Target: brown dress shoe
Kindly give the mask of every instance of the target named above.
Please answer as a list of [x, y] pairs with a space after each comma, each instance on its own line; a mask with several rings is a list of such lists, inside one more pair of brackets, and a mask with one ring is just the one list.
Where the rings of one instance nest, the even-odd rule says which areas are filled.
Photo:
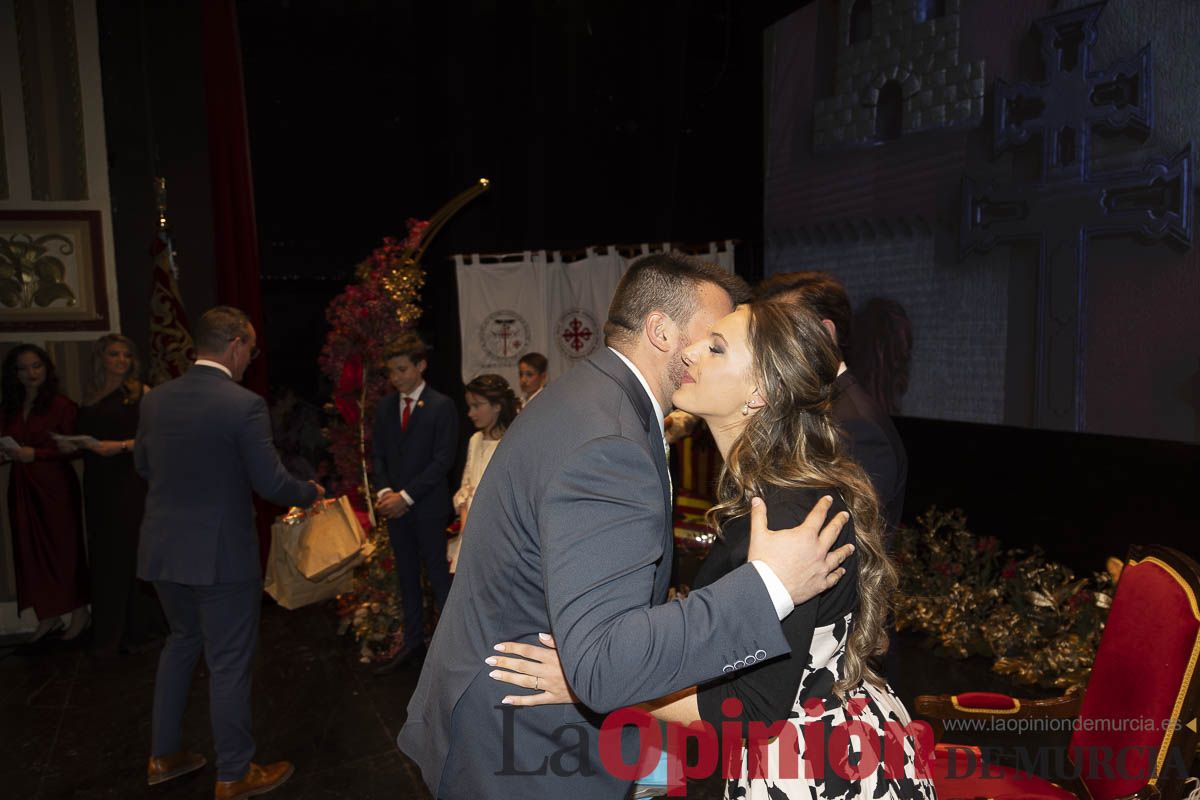
[[181, 751], [176, 753], [164, 756], [150, 758], [147, 771], [148, 784], [154, 786], [200, 769], [206, 765], [207, 761], [203, 755]]
[[236, 781], [216, 781], [214, 800], [238, 800], [267, 793], [277, 788], [288, 780], [295, 770], [291, 762], [281, 761], [263, 766], [251, 763], [245, 777]]

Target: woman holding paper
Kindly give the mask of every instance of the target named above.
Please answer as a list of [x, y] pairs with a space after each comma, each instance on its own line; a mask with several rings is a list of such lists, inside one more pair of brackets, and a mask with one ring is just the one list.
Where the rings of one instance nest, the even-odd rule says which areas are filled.
[[19, 611], [32, 607], [39, 621], [34, 641], [62, 626], [60, 616], [71, 613], [71, 623], [63, 638], [74, 639], [88, 625], [88, 577], [82, 531], [80, 485], [69, 460], [72, 456], [61, 452], [53, 436], [75, 434], [77, 405], [59, 392], [56, 371], [48, 353], [33, 344], [22, 344], [9, 351], [0, 367], [0, 441], [0, 451], [4, 460], [13, 462], [8, 491], [8, 505], [12, 532]]
[[134, 468], [132, 452], [138, 423], [140, 401], [148, 389], [140, 378], [140, 363], [135, 345], [128, 337], [113, 333], [100, 337], [93, 347], [92, 372], [77, 424], [78, 431], [94, 438], [82, 444], [85, 468], [83, 485], [92, 580], [93, 648], [98, 656], [115, 656], [121, 647], [136, 648], [163, 631], [162, 613], [152, 587], [136, 579], [137, 550], [147, 487]]

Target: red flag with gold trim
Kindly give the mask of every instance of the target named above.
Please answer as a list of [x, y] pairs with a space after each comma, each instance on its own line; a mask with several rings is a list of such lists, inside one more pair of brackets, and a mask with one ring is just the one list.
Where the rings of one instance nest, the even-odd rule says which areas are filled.
[[195, 360], [195, 352], [186, 313], [179, 294], [172, 244], [168, 232], [161, 229], [151, 249], [153, 260], [152, 288], [150, 302], [150, 358], [149, 383], [157, 385], [183, 374]]

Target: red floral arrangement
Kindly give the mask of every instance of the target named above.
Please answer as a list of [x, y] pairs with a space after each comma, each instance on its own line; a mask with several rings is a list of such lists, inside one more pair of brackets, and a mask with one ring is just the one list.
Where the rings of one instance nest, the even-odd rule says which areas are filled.
[[414, 326], [420, 317], [419, 291], [424, 282], [423, 272], [412, 257], [429, 222], [409, 218], [409, 234], [403, 242], [389, 236], [356, 270], [356, 281], [347, 286], [330, 304], [325, 314], [331, 326], [319, 359], [320, 368], [333, 381], [332, 410], [337, 412], [327, 429], [336, 472], [330, 494], [348, 494], [355, 508], [366, 509], [363, 467], [369, 460], [370, 432], [376, 403], [389, 387], [381, 364], [386, 347], [401, 333]]
[[[330, 421], [324, 432], [332, 455], [334, 474], [326, 484], [331, 496], [348, 495], [358, 515], [373, 519], [369, 473], [371, 434], [377, 402], [389, 390], [383, 363], [386, 348], [402, 333], [414, 327], [420, 318], [420, 292], [425, 280], [419, 261], [435, 234], [462, 207], [489, 188], [489, 182], [483, 178], [444, 205], [430, 220], [407, 219], [407, 234], [403, 240], [388, 237], [356, 268], [354, 280], [329, 304], [326, 314], [330, 327], [318, 364], [334, 386], [328, 407]], [[368, 534], [373, 550], [356, 573], [353, 592], [337, 598], [342, 632], [352, 629], [359, 643], [361, 661], [392, 657], [404, 643], [404, 632], [395, 591], [394, 559], [388, 540], [386, 525], [379, 524]]]
[[[335, 470], [328, 487], [332, 496], [347, 494], [358, 513], [368, 517], [371, 433], [377, 401], [390, 389], [382, 366], [386, 349], [398, 335], [414, 326], [420, 318], [419, 293], [425, 278], [415, 258], [429, 222], [409, 219], [407, 237], [402, 241], [389, 237], [356, 269], [355, 278], [329, 305], [325, 314], [331, 326], [319, 359], [320, 368], [334, 383], [329, 410], [332, 416], [325, 430]], [[387, 539], [386, 526], [382, 525], [369, 533], [375, 549], [356, 577], [354, 592], [339, 598], [339, 612], [344, 630], [352, 627], [361, 644], [363, 661], [390, 654], [404, 641], [394, 589], [393, 559]]]

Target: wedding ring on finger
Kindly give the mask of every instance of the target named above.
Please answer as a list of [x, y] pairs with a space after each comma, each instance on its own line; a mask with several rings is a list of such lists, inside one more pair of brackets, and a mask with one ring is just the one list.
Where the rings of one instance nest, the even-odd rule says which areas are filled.
[[533, 688], [537, 691], [540, 690], [540, 676], [535, 676], [535, 683]]

